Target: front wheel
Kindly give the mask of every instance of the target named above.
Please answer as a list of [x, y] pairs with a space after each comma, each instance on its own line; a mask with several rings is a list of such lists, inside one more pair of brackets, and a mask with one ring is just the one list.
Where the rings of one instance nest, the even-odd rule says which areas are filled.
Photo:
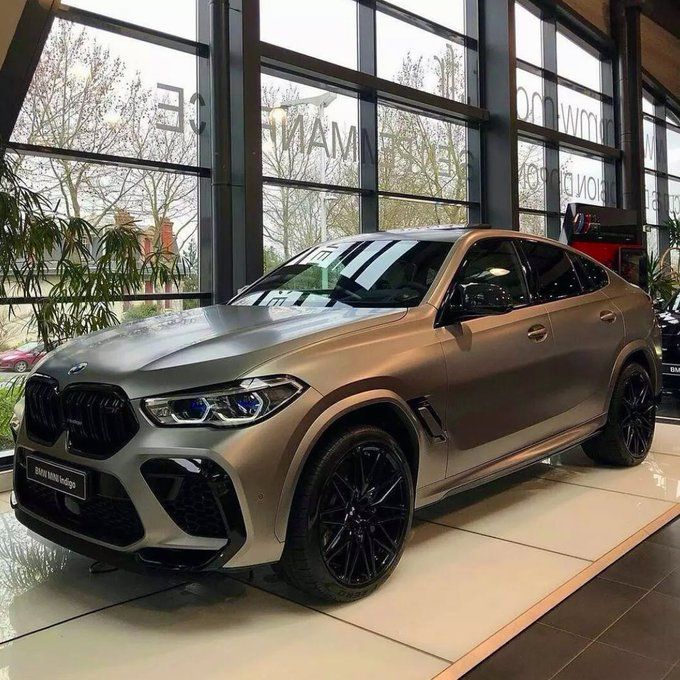
[[355, 426], [323, 444], [305, 470], [295, 495], [280, 569], [288, 582], [315, 597], [336, 602], [347, 602], [366, 596], [388, 578], [401, 558], [412, 519], [414, 498], [412, 476], [404, 452], [393, 437], [381, 429], [370, 426]]
[[18, 373], [24, 373], [28, 370], [29, 366], [27, 362], [24, 360], [22, 360], [17, 362], [14, 366], [14, 370]]
[[655, 430], [656, 406], [651, 380], [646, 370], [638, 364], [632, 363], [624, 368], [617, 382], [612, 396], [607, 424], [599, 435], [583, 444], [583, 449], [590, 458], [598, 462], [620, 466], [634, 466], [644, 461], [650, 449]]

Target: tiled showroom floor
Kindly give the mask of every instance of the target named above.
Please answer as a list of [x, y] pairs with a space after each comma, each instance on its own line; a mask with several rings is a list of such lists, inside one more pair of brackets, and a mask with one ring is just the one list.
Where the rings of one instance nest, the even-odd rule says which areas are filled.
[[[651, 456], [638, 469], [595, 468], [578, 448], [511, 478], [446, 501], [420, 513], [403, 560], [393, 577], [374, 596], [346, 606], [318, 606], [280, 584], [267, 567], [257, 571], [249, 584], [217, 575], [191, 583], [118, 572], [90, 576], [86, 559], [30, 538], [9, 512], [7, 494], [0, 499], [0, 557], [0, 679], [157, 677], [248, 678], [282, 677], [367, 678], [457, 678], [510, 639], [510, 643], [471, 673], [472, 678], [521, 678], [580, 677], [673, 678], [680, 614], [677, 573], [671, 569], [680, 522], [643, 544], [592, 581], [598, 572], [680, 512], [680, 427], [660, 423]], [[515, 639], [511, 638], [585, 583], [577, 593]], [[606, 666], [623, 671], [604, 673]]]

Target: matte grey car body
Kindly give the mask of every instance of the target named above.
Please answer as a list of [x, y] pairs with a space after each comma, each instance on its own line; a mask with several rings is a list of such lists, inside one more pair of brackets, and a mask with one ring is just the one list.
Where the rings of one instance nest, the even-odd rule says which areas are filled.
[[[259, 306], [219, 305], [119, 326], [75, 340], [51, 353], [33, 372], [55, 380], [59, 391], [82, 384], [114, 386], [130, 403], [139, 428], [130, 441], [108, 458], [84, 457], [70, 447], [66, 431], [50, 446], [30, 437], [23, 417], [17, 431], [17, 450], [115, 477], [130, 497], [143, 525], [143, 537], [129, 545], [111, 545], [39, 514], [18, 494], [17, 517], [34, 530], [77, 550], [114, 561], [115, 556], [139, 556], [146, 549], [205, 550], [212, 557], [208, 568], [230, 568], [277, 562], [283, 553], [291, 509], [302, 473], [325, 434], [339, 423], [375, 422], [394, 434], [408, 460], [415, 488], [415, 508], [437, 501], [450, 493], [493, 478], [588, 439], [605, 428], [613, 390], [624, 366], [632, 360], [645, 367], [655, 395], [660, 391], [660, 338], [647, 294], [608, 271], [600, 289], [549, 302], [530, 299], [510, 311], [447, 323], [443, 315], [455, 276], [471, 247], [482, 240], [559, 244], [506, 231], [439, 229], [352, 237], [350, 242], [391, 240], [449, 242], [453, 245], [418, 305], [405, 308]], [[242, 513], [245, 535], [235, 551], [225, 551], [225, 539], [191, 535], [179, 527], [155, 497], [140, 470], [146, 460], [167, 459], [210, 459], [230, 477]], [[235, 428], [158, 426], [141, 405], [143, 399], [253, 378], [289, 375], [305, 387], [295, 398], [261, 422]]]

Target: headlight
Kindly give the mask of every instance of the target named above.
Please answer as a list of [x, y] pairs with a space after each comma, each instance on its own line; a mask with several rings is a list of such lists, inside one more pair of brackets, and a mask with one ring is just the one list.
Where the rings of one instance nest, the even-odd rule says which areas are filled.
[[303, 391], [305, 386], [301, 383], [287, 376], [277, 376], [269, 378], [257, 378], [244, 380], [238, 383], [202, 391], [198, 390], [182, 394], [176, 394], [142, 400], [142, 407], [152, 421], [160, 425], [171, 426], [201, 426], [234, 427], [250, 424], [259, 421], [275, 412], [291, 401]]

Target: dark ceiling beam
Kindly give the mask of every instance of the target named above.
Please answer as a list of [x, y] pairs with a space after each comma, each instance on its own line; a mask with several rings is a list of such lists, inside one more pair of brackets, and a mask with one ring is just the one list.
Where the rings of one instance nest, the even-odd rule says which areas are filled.
[[5, 94], [0, 97], [0, 141], [8, 141], [14, 127], [38, 64], [53, 21], [53, 11], [59, 0], [27, 0], [0, 72], [0, 92]]
[[680, 40], [680, 7], [677, 0], [645, 0], [642, 6], [642, 13], [656, 23], [672, 34]]

